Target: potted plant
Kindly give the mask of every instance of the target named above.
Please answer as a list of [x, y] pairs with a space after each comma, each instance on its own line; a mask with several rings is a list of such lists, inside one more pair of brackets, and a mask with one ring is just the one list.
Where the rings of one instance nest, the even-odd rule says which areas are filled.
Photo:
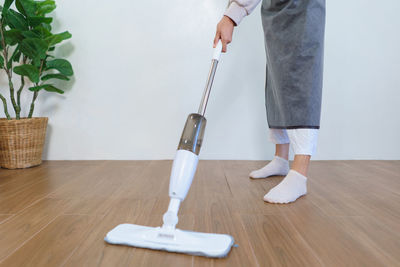
[[[54, 57], [54, 51], [57, 45], [67, 39], [71, 38], [71, 34], [67, 31], [53, 34], [51, 25], [54, 18], [47, 16], [56, 8], [55, 1], [51, 0], [38, 1], [30, 0], [5, 0], [0, 7], [1, 16], [0, 21], [0, 67], [8, 84], [9, 98], [11, 105], [9, 105], [4, 91], [0, 90], [0, 96], [4, 109], [5, 118], [0, 118], [0, 166], [8, 169], [23, 168], [39, 165], [41, 161], [48, 119], [47, 117], [33, 117], [35, 102], [40, 92], [45, 91], [63, 94], [63, 90], [56, 87], [52, 82], [56, 80], [68, 80], [73, 74], [72, 66], [67, 60]], [[20, 99], [23, 93], [33, 94], [31, 100], [24, 109]], [[11, 106], [15, 116], [10, 115], [9, 110]], [[26, 86], [29, 90], [24, 90]]]

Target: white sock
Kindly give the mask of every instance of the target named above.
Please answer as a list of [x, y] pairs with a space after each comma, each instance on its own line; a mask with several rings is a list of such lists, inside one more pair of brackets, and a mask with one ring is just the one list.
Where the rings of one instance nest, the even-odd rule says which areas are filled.
[[307, 177], [306, 177], [294, 170], [290, 170], [287, 176], [276, 186], [269, 191], [264, 197], [264, 201], [272, 203], [287, 203], [295, 201], [298, 198], [306, 194], [307, 192]]
[[289, 161], [285, 159], [278, 156], [274, 156], [273, 160], [265, 166], [262, 168], [258, 170], [252, 171], [249, 176], [254, 179], [261, 178], [265, 178], [270, 176], [279, 175], [287, 175], [289, 171]]

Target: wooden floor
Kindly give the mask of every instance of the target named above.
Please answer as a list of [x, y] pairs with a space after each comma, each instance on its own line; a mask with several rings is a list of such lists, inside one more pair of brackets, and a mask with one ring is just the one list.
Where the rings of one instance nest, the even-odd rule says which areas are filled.
[[21, 170], [0, 170], [0, 266], [224, 266], [400, 266], [400, 161], [313, 161], [309, 174], [308, 195], [289, 205], [269, 204], [262, 202], [263, 195], [283, 178], [275, 177], [259, 180], [250, 180], [247, 173], [262, 166], [266, 163], [258, 161], [201, 161], [189, 195], [181, 207], [178, 228], [204, 232], [226, 233], [233, 236], [237, 244], [226, 259], [214, 259], [128, 247], [107, 245], [103, 240], [107, 232], [120, 223], [131, 223], [154, 226], [160, 225], [162, 216], [168, 205], [168, 189], [171, 161], [51, 161], [34, 168]]

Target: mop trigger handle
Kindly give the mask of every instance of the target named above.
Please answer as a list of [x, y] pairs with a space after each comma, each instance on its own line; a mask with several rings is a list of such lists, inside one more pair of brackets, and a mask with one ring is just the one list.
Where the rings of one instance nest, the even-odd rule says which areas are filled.
[[214, 59], [218, 61], [219, 61], [222, 50], [222, 44], [221, 40], [219, 40], [215, 48], [214, 47], [213, 58]]

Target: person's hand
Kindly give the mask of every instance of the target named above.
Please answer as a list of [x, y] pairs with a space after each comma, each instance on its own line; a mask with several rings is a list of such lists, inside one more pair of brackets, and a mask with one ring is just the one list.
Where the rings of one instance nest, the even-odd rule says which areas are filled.
[[227, 44], [228, 44], [232, 41], [232, 37], [235, 24], [233, 20], [226, 16], [223, 16], [223, 17], [217, 25], [216, 34], [214, 40], [214, 49], [220, 39], [223, 45], [222, 52], [226, 52], [227, 50]]

